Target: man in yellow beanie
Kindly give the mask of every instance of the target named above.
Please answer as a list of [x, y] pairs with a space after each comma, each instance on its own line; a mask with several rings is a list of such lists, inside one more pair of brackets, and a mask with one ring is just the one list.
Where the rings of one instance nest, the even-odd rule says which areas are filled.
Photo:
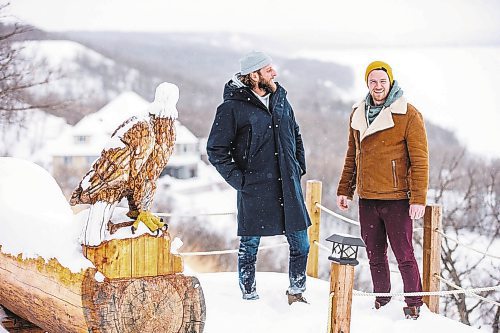
[[[423, 117], [412, 105], [407, 102], [397, 81], [393, 79], [392, 69], [386, 62], [374, 61], [367, 66], [365, 78], [369, 92], [363, 100], [354, 106], [350, 119], [348, 146], [343, 170], [337, 191], [337, 206], [343, 211], [347, 210], [356, 189], [359, 197], [359, 215], [362, 237], [366, 245], [373, 285], [374, 293], [387, 293], [391, 291], [390, 275], [387, 257], [387, 238], [395, 255], [403, 281], [405, 292], [421, 292], [422, 288], [419, 270], [415, 259], [412, 242], [412, 220], [422, 218], [424, 214], [427, 194], [429, 168], [427, 139]], [[420, 296], [404, 297], [407, 305], [403, 310], [407, 318], [417, 319], [423, 302]], [[376, 297], [374, 308], [378, 309], [390, 301], [391, 297]]]

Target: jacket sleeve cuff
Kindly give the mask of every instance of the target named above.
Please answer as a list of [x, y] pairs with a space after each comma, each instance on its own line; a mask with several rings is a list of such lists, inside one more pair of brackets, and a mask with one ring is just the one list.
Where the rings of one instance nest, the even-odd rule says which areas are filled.
[[232, 170], [228, 177], [226, 179], [227, 183], [235, 189], [237, 190], [241, 190], [244, 184], [244, 176], [241, 170], [237, 169], [233, 169], [235, 170]]
[[337, 196], [338, 196], [342, 195], [347, 197], [348, 199], [352, 201], [353, 199], [354, 193], [346, 192], [348, 191], [343, 191], [343, 190], [339, 188], [337, 191]]
[[426, 204], [426, 197], [424, 196], [418, 196], [412, 195], [410, 198], [409, 202], [410, 206], [412, 204], [416, 204], [425, 206]]

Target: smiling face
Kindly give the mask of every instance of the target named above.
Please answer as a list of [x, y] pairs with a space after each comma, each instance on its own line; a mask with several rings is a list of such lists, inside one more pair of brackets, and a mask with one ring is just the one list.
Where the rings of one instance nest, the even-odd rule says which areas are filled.
[[274, 79], [277, 75], [276, 71], [272, 65], [267, 65], [259, 70], [254, 72], [250, 74], [251, 79], [256, 83], [254, 89], [260, 96], [276, 91], [277, 87]]
[[369, 92], [372, 98], [375, 105], [382, 105], [385, 101], [391, 89], [389, 77], [384, 70], [372, 70], [368, 76], [368, 84]]

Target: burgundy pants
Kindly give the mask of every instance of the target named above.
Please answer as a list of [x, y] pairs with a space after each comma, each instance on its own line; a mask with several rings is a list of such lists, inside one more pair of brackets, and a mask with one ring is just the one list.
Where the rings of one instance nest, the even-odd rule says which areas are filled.
[[[418, 292], [422, 291], [421, 279], [412, 244], [413, 225], [409, 214], [409, 200], [383, 200], [359, 199], [359, 216], [361, 227], [361, 234], [366, 246], [369, 261], [374, 293], [383, 293], [390, 292], [391, 288], [389, 267], [387, 256], [388, 238], [392, 249], [396, 258], [404, 286], [404, 292]], [[423, 305], [421, 296], [404, 297], [408, 306], [419, 306]], [[390, 297], [377, 297], [376, 300], [383, 305], [390, 301]]]

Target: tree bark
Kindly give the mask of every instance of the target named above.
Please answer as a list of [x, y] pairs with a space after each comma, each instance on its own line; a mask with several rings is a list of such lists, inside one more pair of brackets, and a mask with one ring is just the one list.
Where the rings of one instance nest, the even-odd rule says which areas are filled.
[[[90, 268], [75, 274], [54, 259], [47, 262], [42, 258], [32, 259], [24, 259], [20, 256], [16, 257], [0, 252], [0, 304], [22, 318], [49, 332], [83, 332], [110, 332], [199, 333], [203, 332], [206, 311], [202, 287], [197, 279], [177, 273], [182, 267], [180, 256], [170, 254], [169, 236], [167, 232], [163, 237], [153, 237], [145, 235], [130, 239], [118, 239], [106, 242], [86, 252], [92, 253], [94, 264], [105, 276], [104, 281], [100, 282], [96, 280], [97, 269]], [[115, 266], [126, 265], [126, 270]]]

